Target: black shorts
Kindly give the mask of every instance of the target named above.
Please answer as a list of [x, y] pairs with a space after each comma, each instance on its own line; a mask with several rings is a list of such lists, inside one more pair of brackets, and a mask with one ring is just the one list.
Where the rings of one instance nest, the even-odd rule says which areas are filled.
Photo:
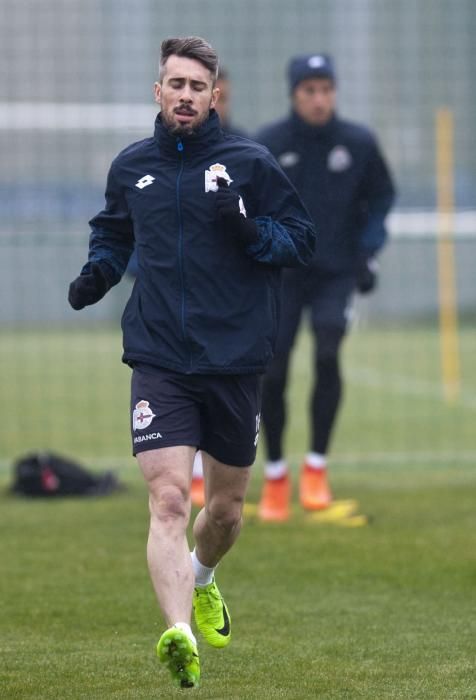
[[261, 397], [261, 375], [185, 375], [168, 370], [141, 364], [134, 366], [131, 383], [131, 423], [133, 454], [162, 447], [187, 445], [202, 449], [220, 462], [235, 466], [250, 466], [255, 460], [259, 432]]

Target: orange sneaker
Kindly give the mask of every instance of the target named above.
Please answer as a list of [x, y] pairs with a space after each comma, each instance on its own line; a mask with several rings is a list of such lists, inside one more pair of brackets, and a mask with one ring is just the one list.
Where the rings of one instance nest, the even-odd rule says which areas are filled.
[[192, 502], [195, 506], [202, 507], [205, 505], [205, 500], [204, 481], [203, 477], [193, 477], [191, 484], [191, 498]]
[[305, 464], [302, 467], [300, 477], [300, 499], [302, 507], [309, 510], [321, 510], [327, 508], [330, 504], [332, 500], [332, 496], [327, 479], [327, 468], [315, 469]]
[[258, 508], [258, 514], [260, 519], [264, 521], [271, 521], [282, 522], [288, 520], [290, 513], [291, 482], [289, 476], [286, 475], [278, 479], [265, 479], [264, 485], [260, 502]]

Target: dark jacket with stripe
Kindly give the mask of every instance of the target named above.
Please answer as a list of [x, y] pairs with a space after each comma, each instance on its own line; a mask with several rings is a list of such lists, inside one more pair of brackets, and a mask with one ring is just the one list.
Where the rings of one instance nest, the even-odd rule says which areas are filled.
[[341, 119], [335, 115], [325, 126], [317, 127], [307, 124], [293, 111], [289, 117], [263, 128], [256, 136], [258, 141], [268, 147], [295, 186], [314, 222], [319, 225], [319, 242], [308, 273], [317, 268], [320, 272], [335, 273], [352, 273], [358, 260], [371, 257], [384, 245], [387, 236], [384, 221], [394, 201], [395, 191], [391, 176], [374, 135], [364, 127]]
[[[295, 190], [266, 148], [249, 140], [222, 133], [216, 113], [212, 111], [210, 117], [195, 135], [181, 139], [172, 135], [157, 116], [154, 136], [134, 144], [122, 151], [113, 162], [108, 177], [105, 209], [91, 220], [89, 260], [83, 271], [87, 271], [92, 261], [106, 264], [114, 283], [118, 282], [125, 270], [135, 244], [137, 252], [138, 274], [122, 319], [124, 352], [123, 359], [126, 363], [143, 362], [184, 373], [252, 373], [264, 371], [273, 354], [279, 311], [279, 272], [281, 267], [308, 263], [314, 251], [315, 235], [311, 220]], [[216, 220], [213, 176], [223, 172], [223, 167], [231, 180], [230, 186], [241, 195], [247, 215], [256, 221], [259, 237], [258, 241], [246, 247], [223, 230]]]

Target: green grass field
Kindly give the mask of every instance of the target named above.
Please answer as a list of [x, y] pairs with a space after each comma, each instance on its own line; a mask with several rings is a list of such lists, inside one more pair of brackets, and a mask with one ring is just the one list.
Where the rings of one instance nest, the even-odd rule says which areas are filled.
[[[1, 494], [0, 698], [28, 699], [174, 698], [191, 692], [195, 697], [240, 700], [268, 698], [476, 699], [475, 639], [476, 635], [476, 457], [475, 434], [476, 394], [476, 334], [470, 326], [461, 330], [462, 393], [453, 406], [442, 400], [437, 331], [426, 326], [402, 328], [361, 329], [348, 338], [345, 350], [346, 395], [332, 450], [331, 479], [337, 499], [355, 498], [371, 523], [361, 527], [316, 523], [295, 506], [292, 520], [282, 525], [261, 525], [250, 511], [239, 542], [220, 567], [217, 578], [232, 611], [234, 639], [229, 649], [215, 650], [201, 645], [203, 687], [197, 691], [176, 691], [154, 657], [154, 646], [163, 628], [146, 570], [147, 495], [129, 451], [128, 422], [129, 371], [120, 364], [120, 337], [116, 331], [96, 330], [3, 332], [0, 340], [1, 426], [1, 486], [8, 485], [11, 460], [28, 450], [46, 448], [60, 451], [94, 469], [116, 467], [129, 490], [104, 499], [31, 503]], [[306, 415], [310, 345], [303, 333], [294, 359], [287, 450], [295, 474], [308, 442]], [[262, 455], [260, 450], [249, 494], [250, 505], [258, 501]]]

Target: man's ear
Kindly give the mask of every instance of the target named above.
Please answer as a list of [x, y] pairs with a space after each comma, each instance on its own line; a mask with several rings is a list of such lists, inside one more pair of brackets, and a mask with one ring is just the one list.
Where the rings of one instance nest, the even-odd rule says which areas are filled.
[[220, 94], [220, 88], [216, 87], [212, 90], [212, 97], [210, 107], [214, 109], [216, 105]]
[[154, 92], [155, 102], [160, 105], [161, 85], [159, 82], [155, 82], [154, 85]]

